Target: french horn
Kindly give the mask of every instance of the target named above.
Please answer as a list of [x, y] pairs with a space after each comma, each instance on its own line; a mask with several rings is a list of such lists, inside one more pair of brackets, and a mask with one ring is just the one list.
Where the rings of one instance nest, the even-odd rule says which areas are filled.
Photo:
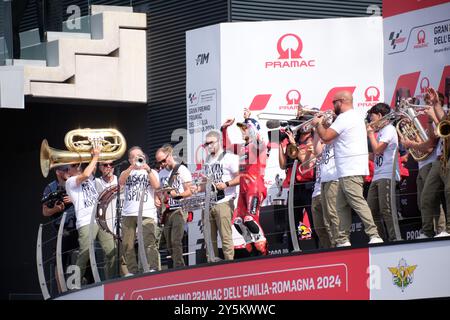
[[[424, 142], [428, 140], [428, 136], [421, 124], [418, 118], [418, 114], [413, 107], [409, 107], [404, 110], [399, 112], [404, 116], [397, 122], [396, 129], [399, 135], [402, 137], [415, 142], [420, 143]], [[424, 152], [411, 148], [407, 149], [415, 161], [422, 161], [428, 158], [431, 154], [431, 152]]]

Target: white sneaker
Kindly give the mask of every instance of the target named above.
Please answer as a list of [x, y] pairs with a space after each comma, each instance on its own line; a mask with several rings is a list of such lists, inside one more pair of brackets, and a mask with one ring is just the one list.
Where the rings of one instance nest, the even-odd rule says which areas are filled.
[[431, 238], [429, 237], [423, 233], [420, 233], [418, 237], [415, 239], [426, 239]]
[[128, 273], [123, 276], [125, 277], [129, 277], [135, 275], [132, 273]]
[[372, 237], [368, 243], [369, 244], [383, 243], [384, 241], [379, 237]]
[[446, 237], [450, 236], [450, 234], [448, 232], [444, 231], [443, 231], [438, 234], [434, 236], [434, 238], [445, 237]]
[[336, 246], [337, 248], [342, 247], [347, 247], [351, 246], [351, 243], [348, 241], [347, 241], [343, 243], [336, 243]]

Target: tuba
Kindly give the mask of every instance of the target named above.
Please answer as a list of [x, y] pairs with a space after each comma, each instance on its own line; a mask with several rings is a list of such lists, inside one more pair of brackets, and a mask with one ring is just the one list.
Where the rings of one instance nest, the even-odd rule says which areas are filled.
[[64, 139], [67, 150], [60, 150], [50, 147], [46, 139], [42, 141], [40, 152], [40, 161], [41, 171], [44, 177], [47, 177], [50, 170], [55, 167], [69, 164], [86, 163], [91, 161], [92, 157], [90, 151], [92, 148], [92, 144], [95, 140], [100, 143], [102, 147], [99, 157], [99, 161], [116, 160], [121, 158], [124, 154], [126, 150], [126, 141], [122, 134], [117, 129], [77, 129], [68, 132]]
[[[417, 117], [418, 115], [414, 107], [409, 107], [404, 110], [400, 111], [400, 113], [403, 117], [399, 120], [396, 126], [396, 130], [400, 136], [416, 142], [420, 143], [424, 142], [428, 140], [428, 136]], [[431, 152], [424, 152], [410, 148], [408, 150], [412, 157], [417, 161], [422, 161], [426, 159], [430, 156]]]

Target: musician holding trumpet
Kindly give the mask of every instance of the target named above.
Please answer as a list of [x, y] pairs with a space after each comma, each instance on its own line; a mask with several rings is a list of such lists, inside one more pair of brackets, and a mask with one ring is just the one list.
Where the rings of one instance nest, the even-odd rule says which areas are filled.
[[122, 172], [119, 178], [119, 185], [125, 188], [125, 196], [122, 213], [122, 228], [123, 232], [122, 241], [125, 262], [129, 273], [128, 276], [138, 273], [138, 266], [135, 251], [135, 243], [139, 209], [142, 202], [142, 221], [143, 239], [147, 260], [151, 271], [155, 271], [160, 269], [160, 262], [159, 251], [157, 245], [157, 216], [155, 202], [155, 190], [159, 188], [159, 182], [158, 173], [146, 163], [146, 157], [142, 149], [138, 146], [134, 146], [128, 150], [128, 160], [130, 164], [129, 168]]
[[[384, 103], [378, 103], [371, 108], [368, 112], [371, 121], [367, 126], [367, 135], [372, 148], [373, 153], [372, 157], [375, 165], [373, 177], [369, 188], [367, 200], [369, 206], [374, 220], [381, 238], [385, 241], [395, 241], [396, 237], [392, 215], [391, 198], [391, 183], [394, 161], [397, 156], [398, 140], [397, 131], [388, 118], [391, 113], [391, 107]], [[378, 134], [375, 138], [375, 132]]]
[[[417, 142], [402, 138], [401, 143], [406, 147], [425, 152], [432, 150], [436, 140], [436, 135], [440, 138], [435, 151], [437, 158], [434, 157], [434, 150], [430, 157], [434, 159], [425, 178], [422, 189], [427, 191], [420, 194], [420, 207], [422, 218], [422, 230], [419, 239], [435, 237], [441, 237], [450, 236], [450, 219], [449, 214], [450, 206], [450, 176], [447, 169], [448, 167], [448, 127], [449, 125], [446, 114], [442, 107], [443, 101], [440, 101], [438, 94], [433, 88], [428, 88], [425, 99], [432, 108], [429, 112], [430, 118], [429, 125], [432, 126], [433, 111], [438, 121], [437, 131], [429, 130], [429, 138], [427, 141]], [[439, 223], [440, 204], [441, 190], [444, 190], [445, 198], [447, 209], [446, 217], [447, 217], [446, 229], [439, 232], [434, 232], [433, 220]], [[421, 176], [421, 171], [418, 175]]]
[[338, 239], [336, 239], [337, 247], [351, 246], [350, 240], [351, 214], [351, 208], [359, 215], [365, 227], [365, 231], [370, 239], [369, 244], [383, 242], [379, 235], [370, 210], [366, 201], [363, 196], [363, 185], [364, 181], [363, 177], [368, 174], [368, 150], [365, 124], [363, 119], [353, 107], [353, 97], [351, 93], [347, 91], [342, 91], [335, 94], [333, 101], [334, 110], [337, 118], [329, 128], [325, 128], [323, 124], [323, 114], [315, 115], [312, 125], [316, 128], [316, 132], [325, 143], [333, 142], [335, 150], [335, 160], [339, 182], [336, 204], [340, 222]]

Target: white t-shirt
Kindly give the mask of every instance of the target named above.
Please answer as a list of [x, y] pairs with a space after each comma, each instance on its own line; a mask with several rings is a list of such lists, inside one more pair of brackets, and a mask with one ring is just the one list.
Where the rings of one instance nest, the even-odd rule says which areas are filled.
[[[204, 171], [205, 175], [212, 178], [212, 182], [215, 183], [223, 182], [224, 183], [231, 180], [236, 177], [239, 173], [239, 159], [236, 155], [226, 152], [224, 156], [218, 161], [221, 156], [220, 154], [214, 158], [208, 157], [206, 162], [204, 165]], [[236, 186], [229, 186], [224, 191], [224, 198], [218, 201], [217, 203], [222, 203], [236, 198]]]
[[76, 219], [76, 228], [79, 229], [84, 226], [90, 224], [92, 214], [96, 207], [98, 196], [98, 194], [94, 184], [94, 176], [89, 177], [88, 179], [84, 181], [78, 186], [76, 184], [76, 175], [67, 179], [66, 184], [66, 191], [71, 200], [73, 204], [75, 209]]
[[[185, 165], [181, 165], [178, 170], [176, 177], [173, 182], [171, 187], [175, 188], [175, 189], [179, 194], [184, 192], [183, 184], [192, 181], [192, 176], [190, 172]], [[168, 183], [172, 170], [163, 169], [159, 172], [159, 176], [161, 188], [168, 186]], [[169, 197], [169, 206], [171, 210], [182, 207], [181, 206], [180, 200], [175, 200]]]
[[[430, 163], [435, 162], [433, 161], [437, 160], [438, 156], [442, 154], [442, 139], [439, 138], [439, 139], [436, 146], [434, 148], [432, 152], [428, 158], [422, 161], [418, 161], [418, 166], [419, 170], [423, 167]], [[433, 124], [433, 130], [436, 127], [434, 123]]]
[[357, 176], [362, 175], [364, 176], [369, 174], [368, 163], [368, 154], [367, 133], [365, 123], [360, 113], [353, 109], [349, 110], [339, 115], [331, 126], [331, 128], [339, 134], [333, 141], [335, 154], [335, 160], [338, 178], [349, 176]]
[[101, 177], [95, 178], [95, 185], [97, 190], [99, 194], [104, 190], [112, 186], [117, 185], [117, 176], [113, 175], [113, 179], [111, 182], [107, 182]]
[[316, 167], [316, 178], [312, 195], [312, 198], [314, 198], [319, 195], [321, 194], [321, 166], [317, 164]]
[[320, 160], [321, 182], [326, 182], [338, 180], [335, 160], [334, 157], [334, 148], [333, 143], [331, 143], [323, 146], [322, 154]]
[[[106, 222], [108, 225], [110, 230], [114, 232], [116, 229], [116, 210], [117, 198], [113, 197], [110, 201], [105, 213]], [[101, 177], [95, 179], [95, 187], [97, 190], [100, 199], [100, 197], [103, 191], [113, 186], [117, 185], [117, 176], [114, 175], [112, 182], [107, 182]], [[124, 194], [122, 191], [120, 194], [120, 202], [119, 207], [123, 207]]]
[[387, 146], [382, 154], [374, 154], [374, 173], [372, 181], [375, 181], [381, 179], [392, 179], [393, 173], [393, 168], [395, 157], [397, 154], [396, 150], [398, 147], [398, 138], [396, 130], [393, 125], [389, 124], [384, 127], [378, 132], [376, 140], [379, 142], [383, 142], [387, 144]]
[[[143, 197], [143, 209], [142, 216], [152, 218], [156, 220], [157, 216], [154, 200], [154, 190], [151, 186], [148, 177], [149, 175], [147, 171], [143, 169], [132, 170], [125, 183], [125, 197], [122, 212], [122, 216], [138, 216], [141, 197]], [[158, 177], [158, 173], [152, 169], [152, 174]]]

